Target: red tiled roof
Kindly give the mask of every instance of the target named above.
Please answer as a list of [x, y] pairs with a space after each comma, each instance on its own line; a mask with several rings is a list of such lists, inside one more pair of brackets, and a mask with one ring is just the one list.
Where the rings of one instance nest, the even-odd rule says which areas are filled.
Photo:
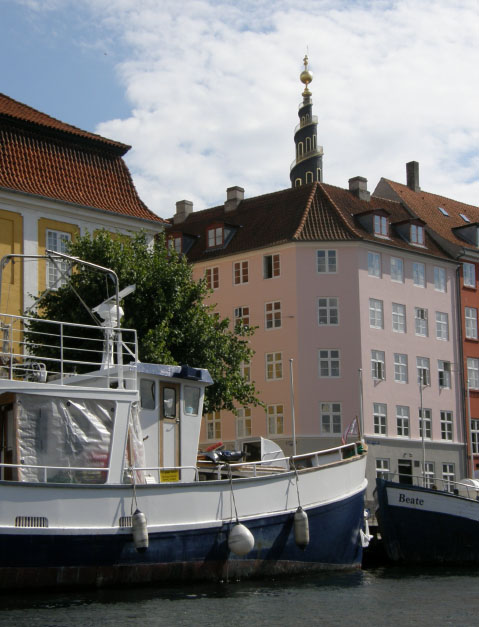
[[0, 187], [12, 190], [41, 196], [155, 222], [166, 222], [148, 209], [139, 197], [128, 169], [121, 156], [129, 147], [81, 130], [58, 121], [0, 94]]

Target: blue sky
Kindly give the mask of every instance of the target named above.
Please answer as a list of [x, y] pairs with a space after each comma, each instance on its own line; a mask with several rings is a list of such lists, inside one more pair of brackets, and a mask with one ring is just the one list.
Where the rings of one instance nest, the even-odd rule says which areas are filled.
[[371, 192], [381, 176], [405, 182], [405, 162], [419, 160], [422, 189], [479, 205], [479, 116], [478, 112], [479, 8], [478, 0], [309, 0], [89, 0], [0, 0], [0, 91], [61, 120], [133, 146], [126, 159], [142, 199], [163, 218], [174, 214], [175, 200], [190, 199], [196, 210], [224, 202], [226, 186], [243, 185], [247, 197], [289, 187], [289, 167], [294, 155], [293, 135], [302, 88], [299, 79], [304, 53], [308, 49], [314, 77], [312, 85], [314, 112], [319, 117], [319, 143], [324, 146], [324, 181], [345, 188], [352, 176], [366, 176]]

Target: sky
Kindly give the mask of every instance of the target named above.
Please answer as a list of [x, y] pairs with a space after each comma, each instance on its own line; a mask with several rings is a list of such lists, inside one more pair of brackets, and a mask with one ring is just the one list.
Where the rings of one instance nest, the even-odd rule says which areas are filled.
[[347, 188], [349, 177], [366, 176], [371, 193], [382, 176], [405, 184], [407, 161], [419, 161], [421, 189], [479, 206], [479, 0], [213, 0], [0, 0], [0, 91], [55, 118], [132, 146], [125, 159], [142, 200], [156, 213], [166, 219], [174, 214], [176, 200], [190, 199], [198, 210], [224, 203], [227, 186], [244, 186], [246, 198], [290, 187], [289, 173], [294, 154], [294, 129], [303, 86], [299, 80], [304, 54], [308, 52], [312, 73], [313, 113], [318, 116], [318, 143], [324, 147], [324, 182]]

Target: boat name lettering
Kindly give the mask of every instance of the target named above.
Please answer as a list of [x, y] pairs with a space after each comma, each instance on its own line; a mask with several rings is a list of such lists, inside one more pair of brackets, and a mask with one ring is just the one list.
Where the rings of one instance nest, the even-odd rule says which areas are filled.
[[420, 505], [420, 506], [424, 505], [424, 500], [418, 497], [409, 497], [404, 494], [405, 493], [400, 493], [399, 496], [399, 502], [401, 503], [405, 503], [415, 505]]

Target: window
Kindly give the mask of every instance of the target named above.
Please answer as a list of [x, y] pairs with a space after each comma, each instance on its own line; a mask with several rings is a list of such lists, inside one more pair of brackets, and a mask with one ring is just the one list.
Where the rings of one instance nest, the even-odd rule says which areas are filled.
[[380, 253], [368, 252], [368, 272], [369, 276], [377, 277], [380, 278], [381, 274], [381, 262]]
[[337, 269], [337, 254], [336, 250], [326, 250], [317, 250], [317, 269], [318, 273], [336, 273]]
[[206, 282], [209, 289], [219, 289], [219, 267], [213, 267], [211, 268], [206, 268], [205, 273]]
[[448, 361], [438, 360], [438, 380], [439, 388], [451, 388], [451, 362]]
[[275, 352], [273, 353], [268, 353], [265, 355], [266, 369], [266, 380], [275, 380], [282, 379], [283, 374], [282, 369], [282, 352]]
[[320, 416], [321, 432], [324, 434], [341, 434], [341, 404], [334, 402], [322, 402], [320, 405]]
[[372, 378], [375, 380], [385, 380], [385, 355], [384, 351], [372, 350], [371, 353], [371, 366]]
[[410, 235], [410, 239], [411, 243], [419, 245], [424, 245], [424, 227], [419, 225], [413, 225], [415, 224], [411, 225]]
[[417, 365], [417, 369], [418, 381], [421, 385], [426, 386], [430, 385], [430, 362], [429, 358], [421, 357], [416, 357]]
[[164, 386], [161, 391], [162, 399], [162, 406], [163, 416], [166, 418], [177, 418], [177, 392], [176, 388]]
[[409, 407], [405, 406], [397, 405], [396, 408], [397, 435], [400, 437], [409, 437], [409, 424], [410, 418]]
[[268, 279], [280, 276], [280, 254], [275, 254], [273, 255], [267, 255], [263, 257], [263, 278]]
[[394, 353], [394, 376], [395, 382], [404, 383], [408, 383], [408, 359], [406, 354], [402, 354]]
[[174, 250], [178, 253], [182, 253], [182, 238], [181, 234], [176, 236], [173, 235], [168, 237], [168, 246], [169, 250]]
[[238, 324], [244, 327], [249, 327], [250, 323], [250, 314], [249, 307], [238, 307], [234, 309], [234, 322], [235, 328]]
[[280, 328], [282, 323], [281, 314], [281, 301], [274, 301], [276, 302], [265, 303], [265, 328], [267, 329]]
[[220, 412], [215, 412], [206, 414], [206, 422], [207, 440], [215, 440], [217, 441], [221, 439], [221, 421]]
[[391, 257], [390, 262], [390, 274], [391, 280], [399, 282], [403, 282], [404, 278], [404, 270], [403, 259], [396, 257]]
[[384, 216], [374, 215], [374, 234], [386, 237], [388, 236], [388, 219]]
[[446, 272], [444, 268], [434, 266], [434, 284], [435, 290], [442, 292], [446, 292]]
[[441, 439], [446, 440], [453, 441], [453, 415], [451, 411], [443, 411], [443, 409], [440, 413], [441, 429]]
[[430, 488], [432, 488], [434, 484], [435, 473], [434, 470], [434, 463], [432, 462], [425, 462], [424, 475], [425, 483], [425, 487]]
[[211, 227], [207, 229], [207, 244], [208, 248], [219, 246], [223, 244], [223, 226], [216, 227]]
[[474, 288], [476, 287], [475, 276], [475, 265], [471, 263], [463, 263], [463, 282], [465, 287], [469, 287]]
[[424, 439], [431, 439], [432, 435], [432, 422], [431, 417], [432, 413], [430, 408], [424, 408], [421, 410], [420, 407], [418, 412], [419, 420], [419, 434], [421, 439], [423, 436], [422, 427], [423, 429], [423, 420], [424, 422]]
[[318, 298], [318, 319], [319, 325], [339, 325], [339, 319], [338, 298], [334, 297], [329, 297], [325, 298]]
[[270, 405], [267, 407], [268, 433], [271, 435], [279, 435], [284, 433], [284, 428], [283, 405]]
[[406, 309], [405, 305], [396, 303], [392, 303], [392, 327], [394, 332], [401, 333], [406, 333]]
[[184, 390], [184, 411], [186, 415], [198, 415], [200, 400], [200, 389], [197, 387], [189, 386], [185, 385]]
[[246, 382], [250, 382], [251, 378], [251, 367], [249, 362], [242, 362], [240, 367], [241, 371], [241, 375]]
[[454, 463], [442, 463], [442, 471], [443, 487], [445, 491], [453, 492], [454, 488], [455, 477], [454, 468]]
[[306, 174], [306, 184], [314, 182], [313, 181], [313, 172], [309, 171], [307, 171]]
[[248, 281], [248, 261], [242, 261], [240, 262], [236, 262], [233, 264], [234, 278], [234, 283], [235, 285], [247, 283]]
[[376, 477], [387, 480], [389, 475], [390, 469], [390, 463], [389, 459], [377, 458], [376, 461]]
[[474, 454], [479, 454], [479, 419], [471, 419], [471, 431], [472, 453]]
[[387, 415], [387, 411], [386, 404], [382, 403], [373, 403], [374, 433], [378, 435], [386, 435]]
[[240, 408], [237, 410], [236, 425], [236, 438], [242, 438], [251, 436], [252, 431], [251, 412], [251, 408]]
[[461, 213], [459, 214], [461, 218], [462, 218], [464, 222], [469, 223], [470, 221], [470, 220], [465, 214]]
[[319, 349], [319, 377], [340, 377], [340, 355], [339, 350], [335, 349]]
[[442, 214], [443, 215], [447, 217], [449, 216], [449, 214], [445, 208], [439, 206], [438, 209]]
[[[47, 288], [54, 289], [64, 286], [67, 282], [69, 273], [69, 263], [65, 260], [54, 259], [54, 261], [48, 260], [46, 264], [47, 284]], [[46, 232], [46, 248], [49, 250], [66, 254], [68, 245], [71, 240], [71, 233], [47, 229]]]
[[443, 312], [436, 312], [436, 338], [440, 340], [449, 340], [448, 319], [448, 314]]
[[369, 311], [370, 327], [375, 328], [382, 329], [384, 325], [383, 322], [383, 301], [371, 298], [369, 300]]
[[152, 410], [156, 408], [156, 387], [155, 382], [156, 381], [142, 378], [140, 380], [140, 400], [141, 408]]
[[425, 287], [426, 284], [425, 279], [425, 266], [423, 263], [415, 262], [413, 264], [413, 282], [415, 286], [421, 287]]
[[479, 389], [479, 359], [475, 358], [467, 358], [467, 365], [468, 387], [471, 389]]
[[465, 334], [467, 339], [478, 339], [477, 314], [477, 308], [465, 307], [465, 325], [466, 329]]
[[415, 307], [415, 335], [427, 337], [428, 335], [428, 313], [427, 309]]

